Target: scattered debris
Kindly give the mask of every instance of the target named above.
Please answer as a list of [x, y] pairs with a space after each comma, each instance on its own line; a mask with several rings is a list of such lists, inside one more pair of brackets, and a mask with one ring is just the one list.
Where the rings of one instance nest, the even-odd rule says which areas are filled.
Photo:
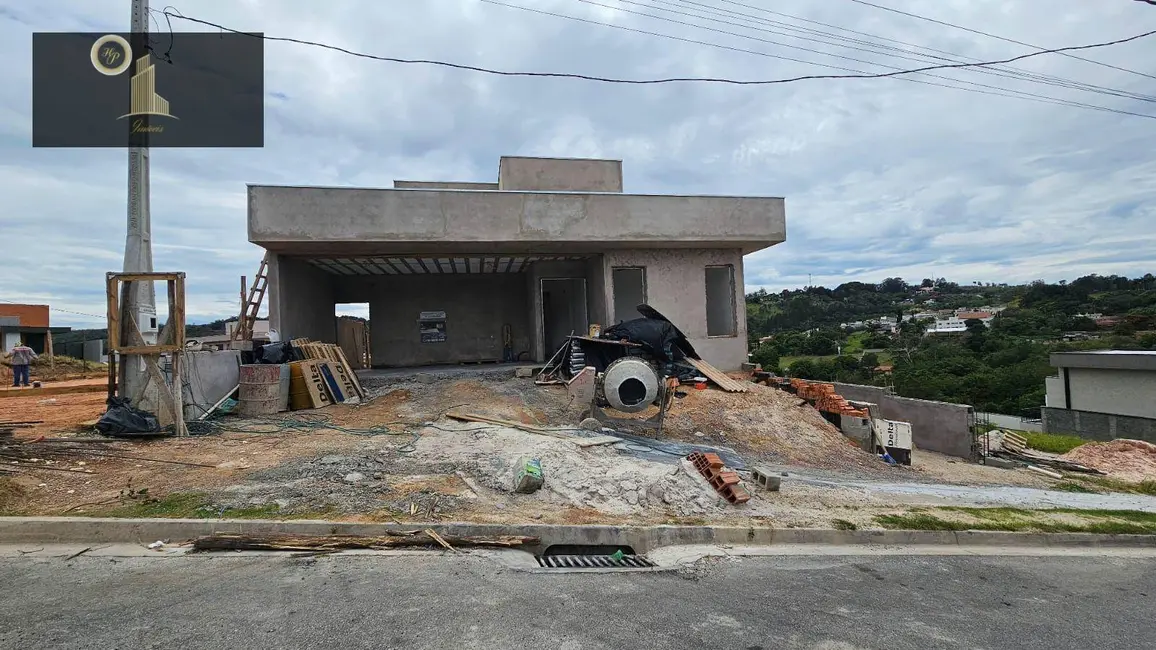
[[159, 540], [152, 543], [148, 544], [147, 548], [151, 550], [156, 550], [160, 549], [165, 546], [166, 542]]
[[719, 494], [731, 504], [741, 504], [747, 502], [751, 496], [749, 491], [741, 484], [738, 474], [726, 468], [720, 457], [716, 454], [695, 452], [686, 457]]
[[384, 549], [438, 545], [450, 549], [472, 547], [513, 548], [539, 544], [539, 538], [528, 536], [459, 537], [439, 535], [430, 529], [422, 531], [392, 531], [386, 536], [329, 535], [325, 536], [305, 536], [282, 534], [243, 534], [221, 533], [199, 537], [193, 541], [193, 548], [198, 551], [249, 550], [307, 551], [358, 549]]
[[518, 460], [518, 470], [515, 476], [514, 487], [515, 492], [523, 494], [529, 494], [534, 492], [541, 488], [544, 481], [543, 473], [540, 460], [535, 458], [528, 458], [524, 457]]
[[[1026, 438], [1012, 431], [1000, 430], [998, 437], [993, 437], [989, 432], [988, 437], [989, 448], [988, 458], [1002, 458], [1020, 463], [1032, 470], [1032, 465], [1038, 466], [1034, 469], [1039, 473], [1041, 465], [1055, 469], [1073, 472], [1104, 475], [1104, 471], [1069, 460], [1069, 455], [1062, 456], [1030, 449]], [[1057, 475], [1053, 478], [1059, 478], [1063, 475]], [[1051, 476], [1054, 472], [1044, 474]]]

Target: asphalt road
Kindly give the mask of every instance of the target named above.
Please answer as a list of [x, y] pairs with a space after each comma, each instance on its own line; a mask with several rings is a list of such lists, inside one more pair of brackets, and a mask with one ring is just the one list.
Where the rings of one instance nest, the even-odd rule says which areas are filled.
[[0, 558], [0, 648], [195, 648], [199, 650], [279, 648], [406, 649], [424, 648], [569, 650], [670, 648], [856, 650], [862, 648], [897, 650], [939, 648], [1151, 648], [1155, 642], [1156, 561], [1145, 557], [812, 556], [717, 559], [691, 573], [528, 575], [477, 557], [340, 556], [307, 558], [235, 556], [158, 557]]

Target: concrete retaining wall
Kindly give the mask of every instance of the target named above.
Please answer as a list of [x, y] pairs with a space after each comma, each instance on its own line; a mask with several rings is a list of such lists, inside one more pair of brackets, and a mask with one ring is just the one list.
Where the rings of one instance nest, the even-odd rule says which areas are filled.
[[1115, 439], [1135, 439], [1156, 443], [1156, 419], [1134, 417], [1057, 408], [1046, 407], [1042, 409], [1043, 431], [1050, 433], [1074, 435], [1096, 441], [1107, 441]]
[[886, 388], [851, 384], [834, 383], [836, 391], [847, 400], [869, 402], [878, 405], [880, 416], [886, 419], [911, 422], [913, 443], [917, 449], [934, 451], [962, 458], [972, 458], [972, 438], [971, 427], [974, 416], [972, 406], [900, 397], [893, 395]]

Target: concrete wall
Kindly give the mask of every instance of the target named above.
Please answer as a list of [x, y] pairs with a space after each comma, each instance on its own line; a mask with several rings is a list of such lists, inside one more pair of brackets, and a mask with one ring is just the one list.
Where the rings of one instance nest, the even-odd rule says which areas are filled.
[[1042, 408], [1043, 430], [1048, 433], [1075, 435], [1091, 440], [1106, 441], [1117, 439], [1136, 439], [1156, 443], [1156, 419], [1113, 415], [1108, 414], [1058, 408]]
[[394, 188], [423, 189], [447, 189], [470, 190], [499, 190], [499, 183], [459, 182], [414, 181], [399, 180], [394, 180]]
[[878, 405], [880, 418], [911, 422], [913, 444], [918, 449], [934, 451], [957, 457], [968, 458], [972, 457], [972, 406], [899, 397], [891, 394], [885, 388], [870, 386], [835, 383], [836, 391], [846, 399], [873, 403]]
[[[646, 268], [647, 299], [649, 304], [671, 320], [687, 337], [705, 360], [725, 371], [736, 370], [747, 360], [747, 338], [742, 258], [742, 253], [739, 249], [693, 250], [632, 250], [607, 252], [604, 257], [608, 277], [610, 268], [633, 266]], [[706, 266], [733, 264], [735, 271], [736, 334], [732, 336], [707, 337], [706, 286]], [[613, 300], [608, 296], [607, 303], [611, 311], [607, 322], [616, 322], [619, 316], [613, 312]], [[635, 314], [626, 319], [639, 317]]]
[[384, 254], [391, 250], [412, 254], [436, 254], [493, 253], [498, 246], [509, 254], [528, 251], [546, 255], [551, 252], [590, 253], [612, 248], [733, 248], [748, 253], [785, 240], [784, 200], [777, 198], [708, 197], [443, 190], [320, 188], [249, 186], [249, 240], [277, 253], [347, 256]]
[[[376, 276], [369, 278], [340, 278], [345, 287], [338, 292], [343, 302], [369, 302], [373, 366], [416, 366], [469, 361], [500, 360], [502, 356], [502, 325], [511, 324], [514, 354], [530, 349], [531, 339], [530, 304], [525, 274], [490, 274]], [[417, 319], [422, 311], [446, 311], [446, 342], [421, 343]], [[330, 308], [329, 321], [334, 324], [335, 319]]]
[[499, 189], [515, 191], [570, 191], [593, 192], [623, 192], [622, 162], [617, 160], [539, 158], [502, 156], [499, 165]]
[[222, 398], [236, 388], [239, 382], [240, 352], [233, 350], [207, 351], [185, 353], [182, 358], [182, 369], [184, 412], [186, 420], [194, 420], [202, 415]]
[[270, 255], [268, 289], [269, 319], [270, 327], [278, 332], [282, 340], [305, 337], [319, 342], [336, 343], [335, 296], [335, 276], [322, 270], [303, 260], [279, 255]]
[[1156, 371], [1077, 368], [1061, 368], [1061, 373], [1066, 370], [1069, 374], [1070, 394], [1071, 402], [1065, 406], [1069, 409], [1144, 418], [1156, 418]]
[[586, 269], [588, 304], [588, 318], [591, 323], [597, 323], [604, 328], [608, 326], [609, 311], [607, 296], [606, 266], [603, 256], [599, 254], [592, 256], [586, 260]]

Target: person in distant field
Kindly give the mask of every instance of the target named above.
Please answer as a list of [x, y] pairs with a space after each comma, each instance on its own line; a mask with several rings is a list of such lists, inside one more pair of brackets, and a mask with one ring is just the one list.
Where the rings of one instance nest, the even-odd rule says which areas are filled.
[[30, 365], [32, 360], [38, 358], [38, 355], [21, 341], [4, 356], [11, 359], [11, 363], [13, 370], [13, 387], [18, 387], [22, 385], [27, 388], [30, 384]]

